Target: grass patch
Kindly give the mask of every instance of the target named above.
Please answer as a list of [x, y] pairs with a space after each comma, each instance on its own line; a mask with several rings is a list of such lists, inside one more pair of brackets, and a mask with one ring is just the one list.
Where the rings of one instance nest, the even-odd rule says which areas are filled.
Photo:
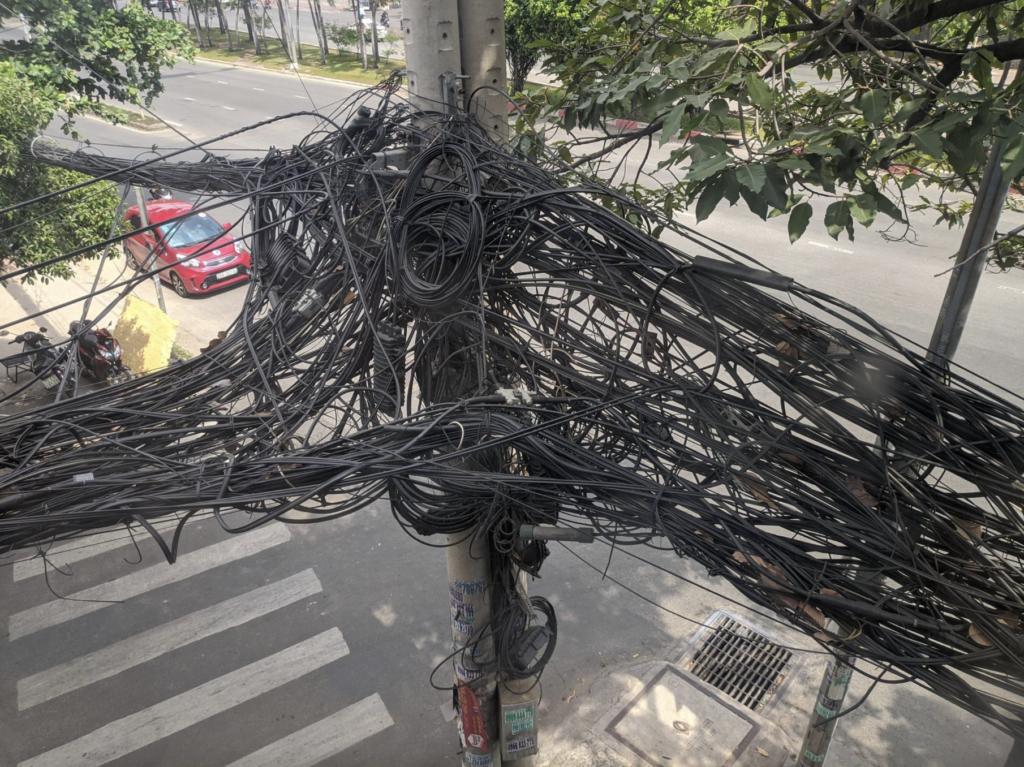
[[[302, 44], [302, 57], [297, 71], [301, 74], [307, 74], [366, 84], [376, 84], [396, 69], [405, 69], [405, 61], [393, 58], [388, 62], [382, 56], [379, 69], [363, 69], [361, 55], [345, 51], [331, 51], [326, 58], [326, 65], [320, 64], [320, 53], [318, 47]], [[204, 31], [204, 47], [197, 50], [197, 55], [203, 58], [214, 59], [231, 63], [240, 63], [280, 71], [291, 71], [289, 58], [280, 41], [272, 38], [264, 41], [268, 53], [257, 56], [254, 47], [247, 36], [230, 32], [233, 50], [229, 50], [227, 36], [211, 31], [212, 47], [205, 46], [206, 36]]]
[[98, 104], [94, 113], [97, 117], [116, 125], [124, 125], [142, 131], [153, 131], [165, 129], [167, 126], [159, 120], [147, 114], [140, 112], [106, 104]]
[[170, 355], [170, 360], [183, 362], [191, 359], [194, 355], [183, 347], [175, 343], [172, 347]]

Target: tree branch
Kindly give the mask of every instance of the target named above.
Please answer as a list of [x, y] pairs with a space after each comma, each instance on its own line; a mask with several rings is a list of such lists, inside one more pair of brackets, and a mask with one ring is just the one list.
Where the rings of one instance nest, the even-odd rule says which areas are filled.
[[574, 169], [595, 159], [597, 159], [613, 151], [618, 148], [641, 138], [652, 135], [663, 126], [663, 118], [658, 118], [642, 129], [625, 134], [620, 135], [620, 137], [607, 146], [597, 151], [583, 157], [572, 163], [570, 167]]

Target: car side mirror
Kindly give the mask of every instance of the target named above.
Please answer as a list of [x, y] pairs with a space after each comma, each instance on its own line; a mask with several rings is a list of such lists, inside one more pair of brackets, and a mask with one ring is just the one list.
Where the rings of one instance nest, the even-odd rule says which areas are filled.
[[224, 229], [229, 231], [233, 226], [233, 224], [226, 222], [222, 225]]

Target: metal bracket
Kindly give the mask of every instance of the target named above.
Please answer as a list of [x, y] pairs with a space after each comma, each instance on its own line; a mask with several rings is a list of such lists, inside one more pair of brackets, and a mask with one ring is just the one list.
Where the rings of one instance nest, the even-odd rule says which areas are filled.
[[440, 75], [441, 83], [441, 87], [444, 109], [445, 114], [454, 115], [459, 113], [464, 110], [462, 106], [463, 102], [464, 89], [461, 81], [469, 79], [469, 76], [459, 75], [449, 72]]

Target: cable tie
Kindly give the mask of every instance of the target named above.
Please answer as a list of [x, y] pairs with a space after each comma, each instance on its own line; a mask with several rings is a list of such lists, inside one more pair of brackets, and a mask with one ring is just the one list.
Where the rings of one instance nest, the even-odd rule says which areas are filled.
[[89, 482], [94, 481], [94, 474], [91, 472], [87, 473], [77, 474], [73, 476], [73, 483], [78, 484], [84, 484]]

